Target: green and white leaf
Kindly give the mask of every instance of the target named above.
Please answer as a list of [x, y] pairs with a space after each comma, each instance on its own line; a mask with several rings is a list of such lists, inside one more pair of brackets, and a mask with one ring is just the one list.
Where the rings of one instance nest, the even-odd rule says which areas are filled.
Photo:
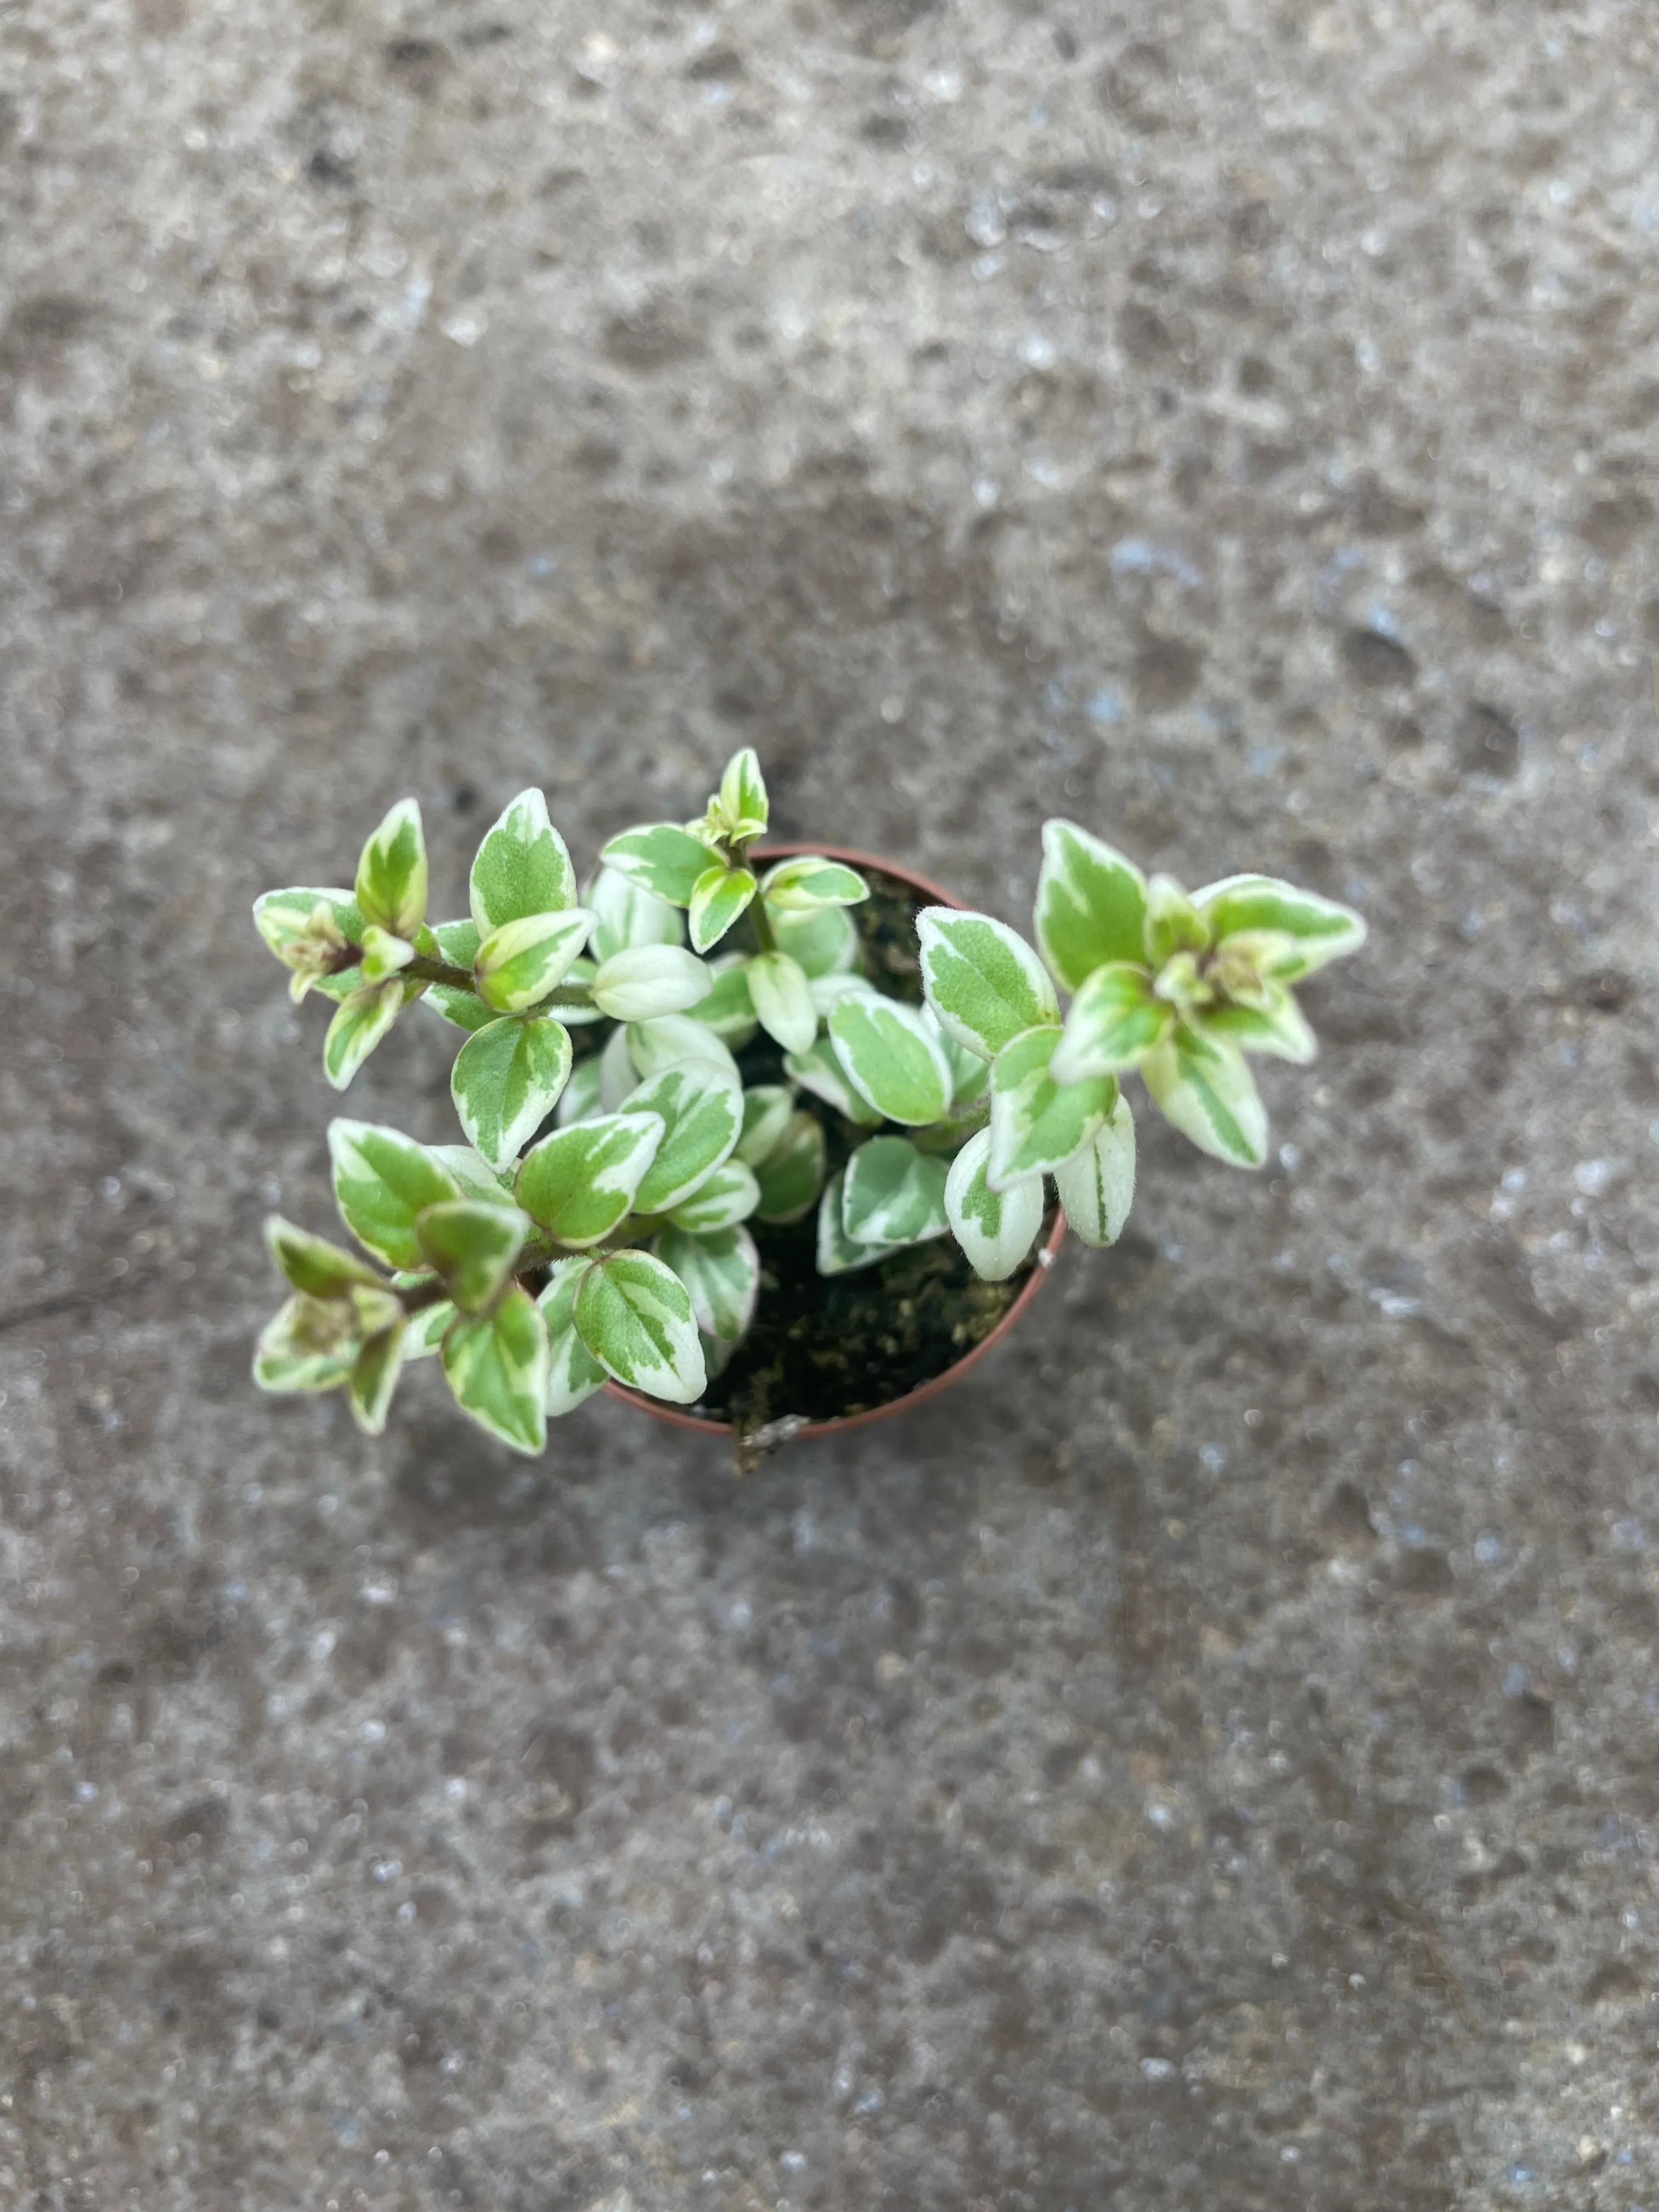
[[474, 963], [474, 977], [482, 997], [500, 1012], [517, 1012], [536, 1006], [558, 987], [580, 954], [593, 919], [586, 908], [572, 908], [511, 921], [491, 932], [480, 944]]
[[1174, 1011], [1153, 989], [1153, 976], [1144, 965], [1119, 961], [1103, 965], [1085, 980], [1066, 1018], [1063, 1038], [1054, 1054], [1051, 1070], [1057, 1081], [1070, 1082], [1134, 1067], [1174, 1024]]
[[953, 1086], [952, 1074], [937, 1036], [915, 1008], [878, 994], [843, 998], [831, 1013], [829, 1027], [842, 1066], [855, 1090], [881, 1116], [907, 1126], [924, 1126], [941, 1119], [947, 1111]]
[[519, 1452], [534, 1455], [544, 1448], [550, 1352], [547, 1328], [537, 1303], [525, 1289], [514, 1285], [490, 1315], [457, 1317], [444, 1336], [441, 1351], [445, 1376], [459, 1405], [491, 1433]]
[[787, 1052], [805, 1052], [817, 1034], [818, 1018], [811, 1002], [805, 973], [788, 953], [775, 951], [755, 956], [747, 969], [750, 998], [762, 1028]]
[[425, 1147], [428, 1158], [438, 1163], [456, 1182], [461, 1196], [477, 1202], [513, 1208], [515, 1203], [512, 1193], [512, 1170], [498, 1172], [470, 1146], [455, 1145]]
[[407, 939], [392, 935], [376, 924], [366, 925], [362, 942], [363, 956], [357, 972], [363, 987], [386, 981], [397, 975], [415, 957], [416, 947]]
[[733, 1158], [717, 1168], [700, 1183], [690, 1195], [671, 1209], [668, 1218], [676, 1226], [701, 1235], [725, 1229], [750, 1218], [761, 1201], [760, 1186], [754, 1170]]
[[254, 1382], [264, 1390], [280, 1393], [327, 1390], [348, 1382], [362, 1341], [360, 1328], [349, 1304], [337, 1298], [320, 1299], [297, 1293], [289, 1298], [264, 1328], [256, 1346], [252, 1371]]
[[452, 1072], [451, 1093], [463, 1127], [476, 1149], [495, 1169], [507, 1169], [558, 1102], [572, 1068], [572, 1047], [567, 1030], [551, 1017], [507, 1018], [474, 1034], [460, 1050]]
[[[429, 985], [425, 1001], [452, 1024], [472, 1032], [482, 1029], [499, 1018], [495, 1011], [470, 988], [444, 984]], [[449, 964], [471, 970], [480, 940], [476, 925], [469, 919], [433, 924], [432, 932], [441, 957]]]
[[[591, 1054], [576, 1063], [557, 1103], [556, 1117], [559, 1127], [563, 1127], [592, 1118], [606, 1109], [601, 1100], [603, 1066], [600, 1054]], [[628, 1065], [627, 1079], [618, 1087], [617, 1104], [631, 1085], [634, 1071], [630, 1059]], [[626, 1052], [625, 1035], [619, 1030], [614, 1036], [623, 1039], [623, 1052]]]
[[753, 748], [744, 748], [732, 757], [724, 770], [719, 788], [718, 804], [732, 842], [748, 843], [765, 834], [769, 815], [768, 793], [757, 755]]
[[293, 1288], [310, 1297], [323, 1299], [347, 1297], [354, 1287], [380, 1285], [380, 1277], [355, 1255], [290, 1223], [283, 1217], [273, 1215], [265, 1221], [266, 1241], [276, 1265]]
[[801, 1088], [819, 1097], [858, 1126], [875, 1127], [883, 1117], [852, 1085], [832, 1037], [820, 1035], [805, 1053], [786, 1054], [784, 1070]]
[[603, 1112], [614, 1112], [636, 1085], [642, 1070], [639, 1067], [634, 1048], [638, 1031], [631, 1032], [619, 1025], [614, 1030], [599, 1054], [599, 1100]]
[[1113, 961], [1142, 960], [1147, 884], [1140, 871], [1122, 854], [1078, 826], [1063, 820], [1051, 820], [1043, 825], [1043, 855], [1034, 917], [1038, 943], [1052, 975], [1063, 988], [1075, 993], [1095, 968]]
[[545, 1404], [549, 1418], [557, 1418], [574, 1409], [605, 1385], [606, 1371], [588, 1352], [576, 1328], [574, 1308], [577, 1292], [592, 1262], [577, 1255], [556, 1262], [538, 1299], [549, 1336], [550, 1357]]
[[1055, 1171], [1056, 1188], [1068, 1224], [1085, 1244], [1098, 1249], [1115, 1243], [1131, 1211], [1135, 1188], [1136, 1153], [1134, 1124], [1127, 1100], [1121, 1094], [1109, 1117], [1091, 1142]]
[[[939, 1028], [939, 1039], [952, 1078], [951, 1109], [956, 1112], [983, 1097], [989, 1088], [991, 1063]], [[923, 1006], [924, 1018], [936, 1020], [929, 1008]]]
[[1184, 1024], [1146, 1058], [1139, 1070], [1147, 1091], [1167, 1119], [1203, 1152], [1235, 1164], [1258, 1168], [1267, 1156], [1267, 1116], [1249, 1069], [1237, 1045], [1225, 1039], [1209, 1037]]
[[1156, 974], [1179, 954], [1199, 955], [1209, 948], [1210, 925], [1182, 885], [1169, 875], [1159, 873], [1150, 878], [1143, 932], [1144, 958]]
[[538, 1223], [562, 1242], [580, 1248], [599, 1243], [628, 1213], [665, 1133], [665, 1122], [654, 1113], [618, 1112], [562, 1129], [532, 1148], [520, 1165], [515, 1188], [519, 1203]]
[[808, 977], [808, 990], [814, 1008], [821, 1018], [827, 1018], [842, 999], [849, 996], [876, 994], [876, 986], [860, 973], [836, 972], [826, 975]]
[[1109, 1075], [1064, 1085], [1054, 1081], [1049, 1065], [1062, 1033], [1058, 1024], [1032, 1029], [1005, 1047], [992, 1067], [989, 1180], [992, 1188], [1003, 1191], [1033, 1174], [1054, 1171], [1093, 1137], [1111, 1112], [1119, 1091], [1115, 1079]]
[[757, 1167], [772, 1151], [782, 1137], [794, 1109], [793, 1092], [784, 1085], [757, 1085], [744, 1091], [744, 1122], [734, 1152], [738, 1160]]
[[626, 1385], [673, 1403], [693, 1403], [706, 1389], [706, 1369], [690, 1293], [672, 1270], [652, 1255], [629, 1249], [591, 1267], [580, 1281], [575, 1298], [575, 1324], [586, 1348], [609, 1373]]
[[462, 1200], [427, 1208], [416, 1219], [416, 1231], [423, 1256], [462, 1313], [477, 1313], [490, 1305], [510, 1279], [532, 1225], [527, 1217], [515, 1206]]
[[628, 1025], [625, 1034], [631, 1064], [640, 1078], [653, 1074], [666, 1066], [689, 1058], [708, 1059], [736, 1073], [736, 1062], [730, 1049], [717, 1034], [692, 1014], [674, 1014]]
[[992, 1191], [988, 1180], [991, 1134], [985, 1129], [970, 1139], [951, 1164], [945, 1190], [945, 1205], [950, 1227], [980, 1279], [989, 1281], [1005, 1281], [1024, 1261], [1040, 1230], [1044, 1211], [1044, 1185], [1040, 1174], [1022, 1179], [1003, 1192]]
[[751, 1236], [742, 1226], [732, 1226], [700, 1235], [673, 1228], [658, 1237], [652, 1249], [686, 1287], [700, 1331], [729, 1343], [741, 1340], [753, 1317], [760, 1279], [760, 1260]]
[[335, 1199], [343, 1220], [362, 1244], [392, 1267], [417, 1269], [425, 1265], [415, 1225], [416, 1217], [428, 1206], [454, 1200], [463, 1195], [460, 1185], [441, 1159], [401, 1133], [389, 1127], [338, 1118], [330, 1125], [328, 1134]]
[[470, 872], [471, 914], [482, 939], [507, 923], [572, 908], [575, 903], [575, 877], [563, 839], [550, 821], [544, 793], [532, 787], [520, 793], [507, 806], [483, 838]]
[[619, 951], [648, 945], [681, 945], [684, 928], [679, 910], [611, 867], [600, 867], [590, 885], [585, 902], [596, 917], [589, 945], [595, 959], [601, 962]]
[[631, 828], [608, 842], [601, 851], [601, 862], [635, 885], [678, 908], [689, 908], [698, 879], [710, 866], [709, 849], [702, 841], [675, 823], [665, 823]]
[[869, 896], [869, 887], [864, 878], [851, 867], [821, 856], [809, 854], [792, 857], [774, 866], [763, 879], [761, 889], [769, 913], [807, 912], [826, 907], [844, 907], [860, 902]]
[[860, 941], [857, 927], [847, 908], [822, 907], [812, 909], [778, 913], [769, 917], [777, 949], [793, 957], [809, 979], [852, 970], [858, 963]]
[[1257, 1006], [1232, 1003], [1206, 1010], [1195, 1024], [1206, 1035], [1227, 1041], [1247, 1053], [1255, 1053], [1300, 1065], [1310, 1064], [1318, 1055], [1318, 1042], [1291, 991], [1282, 985], [1269, 985], [1264, 1005]]
[[949, 1225], [945, 1206], [947, 1169], [943, 1159], [920, 1152], [908, 1139], [895, 1136], [876, 1136], [854, 1150], [847, 1163], [843, 1180], [842, 1217], [848, 1237], [857, 1244], [909, 1245], [945, 1235]]
[[410, 1324], [401, 1312], [394, 1322], [367, 1340], [353, 1364], [348, 1383], [349, 1401], [355, 1421], [364, 1434], [375, 1437], [384, 1433], [391, 1401], [406, 1354]]
[[646, 945], [621, 951], [600, 963], [592, 981], [592, 1000], [602, 1013], [623, 1022], [643, 1022], [685, 1012], [708, 995], [712, 979], [704, 962], [682, 946]]
[[890, 1256], [892, 1247], [860, 1244], [848, 1236], [843, 1221], [843, 1174], [839, 1171], [825, 1185], [819, 1205], [817, 1224], [817, 1268], [821, 1276], [833, 1276], [872, 1266]]
[[730, 1157], [740, 1133], [744, 1110], [741, 1085], [734, 1073], [701, 1057], [674, 1064], [645, 1080], [623, 1103], [623, 1113], [656, 1115], [665, 1129], [655, 1154], [635, 1194], [635, 1208], [641, 1213], [665, 1213], [691, 1194], [703, 1180]]
[[442, 1299], [423, 1308], [411, 1316], [404, 1349], [404, 1364], [438, 1355], [446, 1331], [455, 1318], [457, 1310], [452, 1301]]
[[394, 936], [409, 939], [424, 920], [428, 895], [428, 865], [418, 802], [404, 799], [392, 808], [367, 842], [360, 856], [355, 888], [356, 901], [366, 924], [376, 924]]
[[1336, 958], [1357, 951], [1367, 936], [1364, 918], [1348, 908], [1277, 879], [1253, 874], [1231, 877], [1200, 890], [1193, 896], [1218, 943], [1244, 931], [1270, 933], [1294, 939], [1299, 957], [1294, 967], [1279, 969], [1280, 980], [1292, 981]]
[[747, 908], [756, 894], [757, 878], [747, 868], [728, 868], [722, 861], [706, 868], [694, 887], [688, 919], [691, 945], [697, 954], [704, 953], [718, 942]]
[[404, 1003], [404, 984], [396, 979], [357, 988], [338, 1006], [325, 1036], [324, 1069], [331, 1087], [342, 1091], [348, 1087], [359, 1068], [390, 1030]]
[[567, 1027], [593, 1024], [605, 1018], [601, 1010], [591, 1000], [592, 987], [597, 972], [597, 963], [584, 955], [573, 961], [560, 985], [556, 1002], [550, 1009]]
[[1017, 933], [992, 916], [935, 906], [921, 909], [916, 921], [925, 994], [943, 1029], [988, 1061], [1024, 1030], [1059, 1020], [1059, 1008], [1054, 984], [1036, 954]]
[[366, 924], [352, 892], [338, 888], [290, 887], [266, 892], [255, 901], [252, 912], [257, 929], [267, 946], [281, 959], [293, 948], [313, 937], [318, 907], [324, 907], [332, 927], [346, 943], [361, 943]]
[[759, 1192], [755, 1217], [770, 1224], [782, 1225], [805, 1217], [823, 1187], [826, 1164], [826, 1150], [823, 1129], [815, 1116], [805, 1111], [794, 1112], [776, 1146], [755, 1170]]
[[688, 1011], [688, 1018], [711, 1030], [731, 1051], [740, 1051], [753, 1036], [757, 1026], [747, 980], [748, 956], [733, 952], [708, 963], [713, 981], [708, 995]]

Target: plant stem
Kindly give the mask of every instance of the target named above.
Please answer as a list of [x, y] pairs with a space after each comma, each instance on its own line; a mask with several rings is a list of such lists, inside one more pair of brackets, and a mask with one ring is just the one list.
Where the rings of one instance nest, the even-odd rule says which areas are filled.
[[[471, 969], [418, 953], [398, 972], [401, 976], [459, 989], [483, 1000]], [[565, 984], [558, 987], [529, 1012], [556, 1011], [560, 1008], [582, 1009], [592, 1006], [592, 993], [582, 984]], [[361, 946], [346, 946], [331, 973], [344, 974], [362, 963]]]
[[778, 949], [766, 908], [763, 896], [757, 892], [749, 908], [758, 953], [763, 955], [775, 953]]

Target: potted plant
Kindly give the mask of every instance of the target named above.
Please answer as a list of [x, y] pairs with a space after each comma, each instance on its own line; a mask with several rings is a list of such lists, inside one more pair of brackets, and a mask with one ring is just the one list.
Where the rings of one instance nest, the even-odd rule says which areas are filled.
[[256, 902], [255, 922], [301, 999], [316, 991], [336, 1002], [323, 1047], [327, 1079], [340, 1090], [416, 1000], [462, 1032], [451, 1086], [464, 1143], [423, 1146], [392, 1128], [342, 1118], [329, 1128], [336, 1200], [358, 1253], [273, 1218], [268, 1241], [292, 1294], [259, 1340], [254, 1379], [276, 1392], [344, 1388], [361, 1426], [379, 1434], [404, 1364], [435, 1355], [459, 1407], [516, 1450], [540, 1452], [547, 1423], [603, 1388], [736, 1437], [740, 1459], [788, 1436], [878, 1417], [957, 1376], [1033, 1295], [1066, 1226], [1090, 1246], [1116, 1239], [1133, 1198], [1135, 1133], [1121, 1079], [1133, 1069], [1158, 1108], [1204, 1152], [1250, 1168], [1267, 1157], [1266, 1117], [1245, 1055], [1308, 1061], [1316, 1050], [1293, 986], [1364, 937], [1351, 910], [1265, 876], [1234, 875], [1191, 895], [1066, 821], [1046, 824], [1032, 944], [899, 866], [835, 850], [767, 846], [768, 798], [755, 753], [739, 752], [697, 821], [637, 825], [610, 841], [584, 893], [539, 791], [521, 793], [486, 834], [471, 867], [468, 916], [428, 922], [427, 862], [417, 805], [397, 805], [362, 848], [354, 888], [278, 890]]

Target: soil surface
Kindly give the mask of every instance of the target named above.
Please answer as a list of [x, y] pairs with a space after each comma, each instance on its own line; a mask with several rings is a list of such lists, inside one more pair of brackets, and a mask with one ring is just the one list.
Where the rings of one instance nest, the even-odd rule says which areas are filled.
[[[1659, 629], [1659, 17], [1633, 0], [1169, 0], [1165, 6], [786, 0], [684, 10], [644, 0], [16, 0], [0, 13], [0, 979], [7, 995], [0, 1158], [0, 2200], [33, 2212], [1243, 2212], [1651, 2208], [1659, 2117], [1659, 1425], [1655, 694]], [[329, 1224], [321, 1006], [293, 1009], [246, 914], [268, 885], [348, 878], [363, 830], [406, 791], [426, 810], [438, 915], [458, 914], [478, 834], [523, 785], [541, 784], [581, 866], [627, 821], [690, 817], [738, 742], [763, 754], [778, 832], [902, 855], [975, 905], [1026, 921], [1046, 817], [1073, 815], [1190, 884], [1257, 865], [1357, 902], [1374, 925], [1365, 954], [1306, 990], [1322, 1061], [1262, 1070], [1276, 1149], [1259, 1177], [1198, 1160], [1143, 1107], [1138, 1210], [1115, 1251], [1066, 1250], [1025, 1327], [940, 1399], [733, 1480], [726, 1446], [596, 1398], [532, 1465], [489, 1446], [418, 1369], [376, 1444], [338, 1403], [256, 1401], [248, 1347], [275, 1298], [258, 1234], [267, 1208]], [[449, 1141], [453, 1032], [414, 1007], [351, 1089], [344, 1110]]]

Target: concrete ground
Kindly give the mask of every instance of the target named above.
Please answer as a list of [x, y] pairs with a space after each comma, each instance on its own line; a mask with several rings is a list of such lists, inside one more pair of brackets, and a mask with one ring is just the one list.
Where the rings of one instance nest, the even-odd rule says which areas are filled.
[[[0, 857], [7, 1006], [0, 1290], [0, 2203], [40, 2212], [491, 2208], [491, 2212], [1058, 2212], [1659, 2206], [1659, 1556], [1655, 862], [1659, 623], [1659, 20], [1645, 0], [15, 0], [0, 14]], [[1373, 945], [1307, 995], [1326, 1053], [1312, 1073], [1267, 1067], [1277, 1164], [1255, 1179], [1201, 1161], [1143, 1117], [1143, 1197], [1121, 1248], [1065, 1261], [1023, 1331], [942, 1402], [735, 1483], [720, 1450], [599, 1400], [531, 1467], [463, 1425], [423, 1368], [374, 1446], [338, 1403], [256, 1399], [249, 1342], [276, 1297], [258, 1232], [268, 1206], [328, 1225], [320, 1008], [293, 1012], [246, 916], [261, 888], [340, 878], [385, 805], [419, 795], [447, 909], [483, 824], [533, 780], [582, 858], [628, 819], [690, 811], [735, 742], [762, 750], [782, 830], [884, 850], [1023, 922], [1045, 816], [1070, 813], [1192, 882], [1256, 864], [1357, 902]], [[353, 1089], [349, 1111], [449, 1138], [448, 1032], [412, 1014]]]

